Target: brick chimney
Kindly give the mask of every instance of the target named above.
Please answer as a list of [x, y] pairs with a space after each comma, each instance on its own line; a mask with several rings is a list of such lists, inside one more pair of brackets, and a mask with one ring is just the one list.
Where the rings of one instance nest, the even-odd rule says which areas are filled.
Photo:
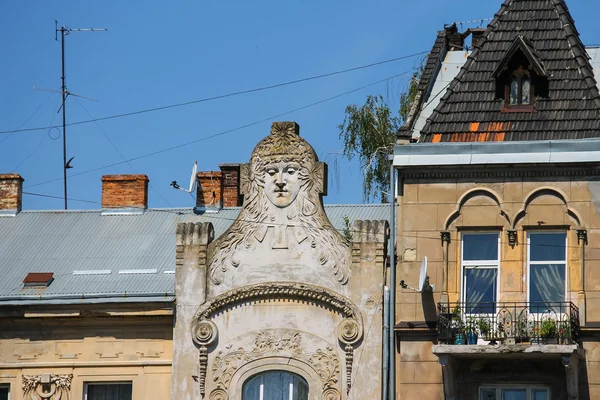
[[21, 211], [22, 205], [22, 186], [24, 179], [18, 174], [12, 173], [10, 174], [0, 174], [0, 216], [16, 216]]
[[458, 51], [463, 50], [464, 46], [464, 38], [462, 34], [458, 30], [456, 24], [451, 24], [453, 25], [445, 26], [447, 41], [448, 51]]
[[486, 30], [485, 28], [472, 28], [474, 29], [469, 29], [471, 36], [472, 44], [471, 42], [471, 47], [474, 48], [483, 37]]
[[223, 175], [223, 207], [234, 207], [241, 206], [242, 204], [240, 193], [240, 164], [228, 163], [226, 164], [220, 164], [219, 166]]
[[102, 178], [102, 209], [138, 209], [142, 211], [148, 207], [148, 186], [149, 180], [146, 174], [131, 174], [127, 175], [104, 175]]
[[197, 188], [196, 207], [207, 210], [220, 210], [223, 206], [224, 173], [220, 171], [206, 171], [197, 173]]

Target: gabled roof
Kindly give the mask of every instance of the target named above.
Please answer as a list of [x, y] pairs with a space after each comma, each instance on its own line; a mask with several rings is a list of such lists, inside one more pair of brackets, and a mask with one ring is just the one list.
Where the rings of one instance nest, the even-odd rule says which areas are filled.
[[[461, 71], [451, 84], [422, 131], [420, 140], [427, 142], [473, 141], [501, 141], [569, 139], [600, 137], [600, 96], [588, 57], [564, 0], [506, 0], [489, 25], [483, 37], [469, 57]], [[544, 68], [548, 79], [548, 98], [536, 97], [535, 112], [525, 113], [501, 112], [504, 100], [496, 98], [496, 83], [493, 74], [514, 46], [524, 46], [532, 57], [536, 57]], [[523, 44], [518, 44], [518, 35], [524, 38]]]
[[508, 66], [515, 53], [520, 50], [527, 59], [530, 65], [538, 76], [547, 77], [547, 72], [536, 50], [531, 45], [526, 38], [521, 35], [517, 35], [512, 45], [498, 65], [492, 74], [495, 79], [499, 78]]
[[[143, 214], [131, 215], [102, 215], [100, 210], [84, 211], [22, 211], [17, 216], [0, 218], [0, 305], [49, 304], [70, 304], [148, 302], [173, 302], [175, 293], [174, 280], [176, 248], [176, 227], [179, 222], [211, 222], [217, 238], [234, 222], [241, 208], [223, 208], [217, 213], [194, 214], [191, 209], [148, 209]], [[325, 211], [335, 229], [341, 230], [345, 228], [344, 216], [352, 222], [356, 220], [383, 220], [389, 217], [389, 205], [360, 205], [324, 205]], [[24, 287], [23, 280], [31, 272], [53, 273], [53, 281], [46, 287]]]

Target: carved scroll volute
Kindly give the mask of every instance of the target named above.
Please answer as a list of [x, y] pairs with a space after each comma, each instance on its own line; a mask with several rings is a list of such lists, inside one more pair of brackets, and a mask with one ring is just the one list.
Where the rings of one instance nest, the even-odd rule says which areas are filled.
[[73, 375], [59, 375], [44, 374], [40, 375], [23, 375], [22, 380], [22, 387], [24, 395], [24, 399], [64, 400], [69, 400], [69, 396], [71, 385]]
[[346, 362], [346, 390], [348, 395], [352, 386], [352, 378], [353, 358], [354, 346], [363, 336], [362, 325], [358, 323], [358, 321], [352, 318], [347, 318], [342, 320], [338, 327], [338, 338], [345, 346], [344, 346]]
[[[208, 357], [208, 346], [216, 341], [218, 334], [217, 326], [212, 321], [206, 320], [198, 320], [192, 329], [192, 337], [194, 342], [198, 345], [199, 353], [199, 361], [198, 380], [201, 396], [204, 397], [205, 393], [205, 385]], [[215, 396], [211, 396], [212, 399]]]

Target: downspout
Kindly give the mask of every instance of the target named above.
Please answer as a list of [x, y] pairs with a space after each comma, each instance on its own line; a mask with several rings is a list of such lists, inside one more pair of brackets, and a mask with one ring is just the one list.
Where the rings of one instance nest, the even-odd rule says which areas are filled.
[[580, 285], [578, 293], [578, 304], [580, 316], [580, 325], [585, 327], [586, 323], [586, 306], [585, 283], [585, 247], [587, 243], [587, 231], [584, 229], [578, 229], [577, 232], [578, 243], [580, 246]]
[[384, 286], [383, 301], [384, 305], [383, 310], [383, 333], [382, 337], [384, 338], [383, 342], [383, 346], [382, 385], [382, 400], [388, 400], [388, 384], [389, 362], [389, 343], [387, 339], [389, 336], [389, 288], [386, 286]]
[[389, 326], [389, 342], [388, 346], [389, 356], [389, 390], [388, 395], [390, 400], [395, 400], [395, 390], [396, 384], [395, 377], [395, 334], [394, 330], [395, 324], [395, 317], [396, 269], [395, 251], [396, 239], [396, 198], [395, 175], [395, 170], [393, 162], [393, 155], [390, 155], [390, 194], [389, 196], [390, 202], [390, 262], [389, 305], [390, 303], [388, 320]]

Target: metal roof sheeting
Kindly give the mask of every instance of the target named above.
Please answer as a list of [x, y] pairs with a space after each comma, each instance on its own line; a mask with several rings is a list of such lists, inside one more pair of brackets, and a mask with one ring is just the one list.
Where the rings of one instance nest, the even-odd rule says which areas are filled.
[[[150, 209], [140, 215], [101, 215], [101, 210], [87, 211], [23, 211], [15, 217], [0, 219], [0, 274], [0, 304], [21, 304], [50, 300], [54, 303], [91, 302], [118, 298], [122, 301], [142, 301], [149, 296], [172, 302], [174, 293], [175, 245], [176, 225], [181, 222], [212, 222], [217, 238], [232, 224], [239, 212], [239, 208], [226, 208], [214, 214], [195, 215], [190, 209]], [[328, 205], [324, 207], [334, 227], [340, 230], [344, 228], [344, 216], [351, 220], [378, 220], [389, 219], [389, 205]], [[46, 288], [23, 288], [23, 280], [29, 272], [54, 272], [54, 281]]]

